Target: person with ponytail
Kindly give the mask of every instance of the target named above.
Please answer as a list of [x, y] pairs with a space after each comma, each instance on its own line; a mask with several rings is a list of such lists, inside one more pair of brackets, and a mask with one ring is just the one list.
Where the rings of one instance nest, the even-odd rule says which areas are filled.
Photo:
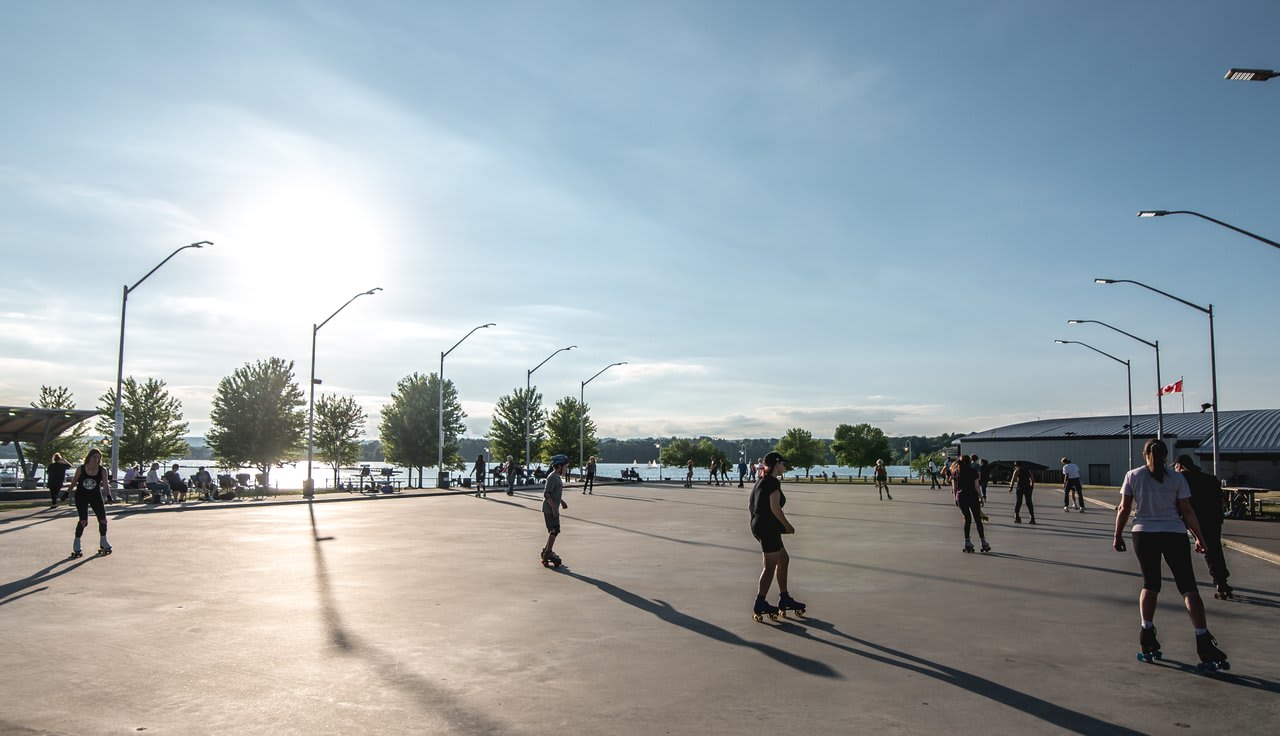
[[1162, 656], [1153, 621], [1162, 581], [1161, 559], [1168, 566], [1195, 630], [1197, 652], [1203, 669], [1229, 669], [1227, 659], [1208, 630], [1204, 605], [1197, 588], [1192, 566], [1187, 531], [1195, 537], [1195, 552], [1204, 553], [1203, 534], [1190, 502], [1191, 493], [1186, 480], [1167, 466], [1168, 447], [1162, 440], [1152, 439], [1146, 443], [1143, 450], [1145, 465], [1129, 471], [1124, 478], [1114, 529], [1113, 548], [1119, 552], [1127, 551], [1123, 535], [1128, 518], [1133, 515], [1132, 542], [1144, 580], [1139, 599], [1141, 621], [1139, 659], [1151, 660]]

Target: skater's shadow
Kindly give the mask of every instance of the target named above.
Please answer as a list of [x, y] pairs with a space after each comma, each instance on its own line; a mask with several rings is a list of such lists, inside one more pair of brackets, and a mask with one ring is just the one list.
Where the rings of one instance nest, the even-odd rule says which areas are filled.
[[[782, 631], [876, 662], [908, 670], [954, 686], [1040, 719], [1067, 731], [1083, 734], [1110, 736], [1140, 736], [1140, 732], [1053, 703], [973, 674], [846, 634], [829, 622], [805, 618], [802, 626], [785, 620], [779, 627]], [[857, 644], [860, 648], [817, 637], [808, 629], [816, 629]]]
[[25, 578], [0, 585], [0, 606], [7, 604], [26, 596], [44, 590], [47, 586], [18, 595], [12, 595], [67, 574], [94, 559], [93, 555], [88, 555], [72, 563], [70, 558], [60, 560], [40, 570]]
[[385, 683], [395, 688], [418, 705], [423, 714], [449, 725], [449, 733], [472, 734], [502, 734], [515, 732], [510, 724], [498, 722], [471, 708], [452, 693], [440, 687], [433, 681], [414, 672], [408, 664], [391, 653], [363, 640], [347, 628], [336, 603], [329, 571], [320, 542], [335, 539], [320, 534], [312, 505], [308, 503], [310, 517], [319, 612], [331, 645], [338, 654], [345, 657], [358, 657], [370, 665], [371, 671]]
[[629, 500], [648, 503], [654, 503], [654, 499], [641, 498], [637, 497], [606, 493], [595, 493], [594, 495], [609, 498], [624, 500]]
[[0, 535], [25, 530], [43, 524], [55, 521], [63, 520], [67, 517], [61, 514], [53, 515], [18, 526], [6, 527], [0, 530]]
[[567, 570], [562, 568], [563, 574], [589, 584], [627, 604], [653, 615], [665, 622], [726, 644], [754, 649], [779, 662], [802, 672], [820, 677], [843, 679], [842, 675], [823, 662], [803, 657], [773, 646], [747, 640], [728, 630], [707, 621], [682, 613], [664, 601], [647, 599], [610, 583]]
[[12, 515], [4, 518], [0, 518], [0, 525], [4, 525], [26, 520], [40, 515], [50, 510], [46, 507], [44, 508], [36, 509], [26, 513]]
[[[1142, 577], [1140, 573], [1128, 570], [1122, 570], [1078, 563], [1067, 562], [1002, 552], [990, 552], [989, 556], [1014, 560], [1031, 562], [1048, 565], [1070, 567], [1104, 573], [1140, 578]], [[1164, 579], [1172, 582], [1172, 577]]]
[[1280, 683], [1249, 675], [1241, 675], [1235, 674], [1230, 671], [1217, 671], [1207, 674], [1200, 672], [1194, 665], [1176, 660], [1172, 660], [1167, 657], [1151, 664], [1154, 666], [1166, 666], [1174, 668], [1186, 673], [1210, 677], [1231, 684], [1273, 693], [1280, 693]]

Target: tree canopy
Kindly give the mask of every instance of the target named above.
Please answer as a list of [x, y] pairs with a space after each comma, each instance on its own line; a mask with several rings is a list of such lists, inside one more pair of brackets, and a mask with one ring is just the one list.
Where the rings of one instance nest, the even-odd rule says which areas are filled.
[[[389, 404], [383, 407], [379, 429], [382, 453], [389, 462], [418, 470], [420, 486], [423, 482], [423, 468], [436, 464], [438, 445], [438, 421], [440, 382], [436, 372], [425, 376], [416, 372], [400, 380]], [[446, 380], [443, 385], [444, 401], [444, 438], [443, 459], [445, 468], [458, 468], [464, 464], [459, 452], [459, 439], [465, 429], [463, 419], [467, 416], [459, 402], [456, 388], [451, 380]]]
[[[124, 380], [121, 401], [124, 424], [119, 446], [119, 460], [122, 466], [138, 464], [148, 466], [152, 463], [186, 455], [190, 449], [184, 438], [188, 431], [188, 424], [182, 420], [181, 401], [169, 394], [164, 381], [150, 377], [140, 384], [131, 376]], [[114, 417], [115, 389], [110, 387], [99, 400], [99, 415], [94, 429], [110, 439], [114, 434]]]
[[722, 464], [728, 462], [728, 453], [716, 445], [711, 438], [703, 437], [701, 438], [672, 438], [662, 448], [660, 455], [662, 464], [674, 466], [685, 466], [691, 458], [694, 462], [695, 467], [701, 468], [708, 467], [713, 459], [719, 459]]
[[320, 458], [332, 467], [334, 475], [334, 487], [338, 486], [340, 466], [354, 464], [361, 456], [362, 445], [360, 439], [365, 427], [367, 415], [352, 397], [339, 397], [335, 395], [322, 395], [315, 403], [314, 449]]
[[307, 419], [303, 393], [293, 377], [293, 362], [274, 357], [251, 364], [247, 363], [221, 380], [214, 396], [210, 430], [206, 437], [207, 444], [220, 462], [234, 466], [251, 465], [269, 476], [270, 469], [298, 456], [305, 449]]
[[526, 418], [528, 418], [530, 453], [531, 457], [541, 457], [540, 450], [546, 435], [547, 416], [542, 404], [542, 394], [535, 388], [525, 389], [515, 388], [512, 393], [499, 398], [494, 410], [490, 430], [486, 435], [494, 460], [504, 460], [509, 455], [526, 467], [531, 463], [525, 456], [525, 440]]
[[855, 425], [841, 424], [835, 429], [835, 437], [831, 445], [831, 450], [835, 457], [837, 464], [852, 467], [858, 467], [860, 477], [863, 468], [874, 466], [877, 460], [883, 460], [892, 465], [894, 457], [891, 453], [888, 440], [881, 429], [865, 423]]
[[814, 439], [811, 432], [800, 428], [790, 428], [775, 446], [775, 450], [783, 455], [791, 468], [804, 468], [807, 476], [812, 466], [824, 464], [826, 457], [825, 448], [821, 440]]
[[[71, 429], [46, 443], [31, 445], [28, 454], [33, 463], [48, 464], [55, 453], [59, 454], [69, 463], [74, 465], [86, 454], [91, 443], [87, 436], [89, 428], [82, 422]], [[71, 391], [64, 386], [52, 387], [42, 384], [38, 400], [30, 403], [33, 408], [52, 409], [76, 409], [76, 404]]]
[[[551, 456], [558, 453], [566, 454], [575, 465], [580, 456], [584, 459], [589, 456], [598, 454], [598, 444], [595, 433], [595, 426], [590, 417], [589, 405], [582, 403], [576, 398], [569, 396], [558, 401], [547, 421], [547, 439], [542, 448], [540, 457], [543, 462], [548, 462]], [[580, 450], [580, 417], [582, 421], [582, 430], [583, 438]]]

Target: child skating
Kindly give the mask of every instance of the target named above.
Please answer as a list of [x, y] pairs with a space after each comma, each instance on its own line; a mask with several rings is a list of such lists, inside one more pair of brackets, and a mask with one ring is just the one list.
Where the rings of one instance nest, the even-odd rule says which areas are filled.
[[567, 470], [568, 460], [566, 455], [556, 454], [551, 459], [552, 472], [547, 475], [544, 491], [543, 513], [545, 524], [549, 535], [546, 545], [542, 551], [541, 557], [544, 567], [559, 567], [562, 563], [562, 559], [552, 551], [556, 538], [560, 532], [560, 510], [569, 508], [563, 498], [563, 477]]

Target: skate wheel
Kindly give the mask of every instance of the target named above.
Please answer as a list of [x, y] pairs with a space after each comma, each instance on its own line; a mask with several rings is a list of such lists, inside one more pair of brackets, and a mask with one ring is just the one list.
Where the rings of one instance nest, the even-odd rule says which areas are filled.
[[1225, 671], [1230, 669], [1230, 665], [1228, 661], [1224, 660], [1218, 665], [1220, 669]]
[[1161, 660], [1163, 659], [1163, 655], [1162, 651], [1158, 650], [1151, 655], [1157, 660]]
[[753, 619], [758, 623], [762, 622], [763, 618], [761, 614], [753, 614]]
[[806, 614], [806, 609], [801, 608], [796, 611], [797, 616], [802, 617]]
[[771, 613], [770, 615], [769, 613], [769, 617], [772, 621], [776, 621], [780, 618], [779, 617], [778, 613]]

